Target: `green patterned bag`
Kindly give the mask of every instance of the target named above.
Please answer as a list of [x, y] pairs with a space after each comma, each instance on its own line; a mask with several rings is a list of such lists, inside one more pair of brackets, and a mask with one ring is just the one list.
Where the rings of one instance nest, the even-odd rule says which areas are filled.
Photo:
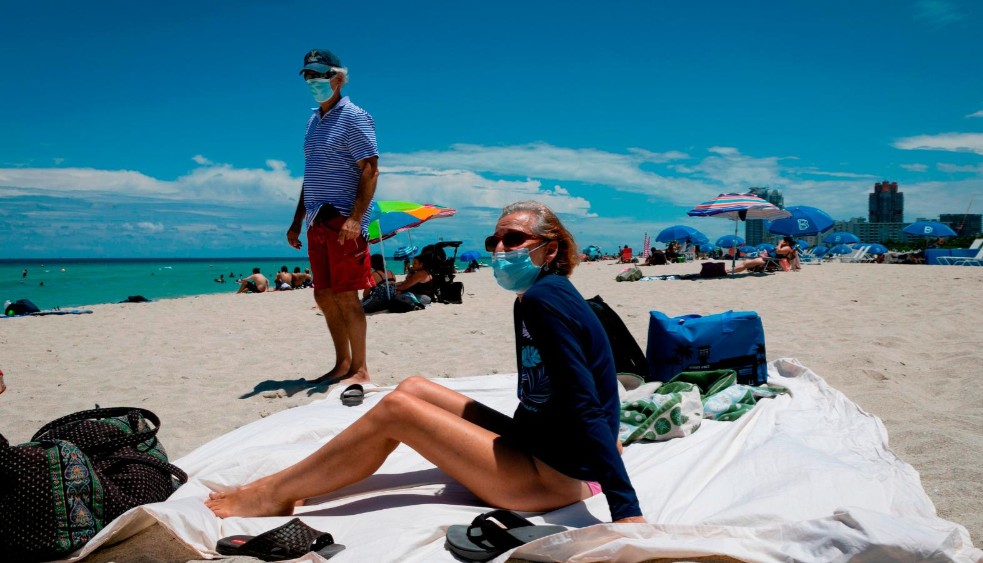
[[63, 557], [81, 547], [117, 516], [138, 505], [165, 500], [187, 477], [183, 471], [168, 462], [166, 454], [156, 438], [160, 420], [151, 412], [143, 409], [121, 407], [84, 411], [66, 416], [46, 425], [28, 443], [12, 446], [0, 435], [0, 552], [7, 561], [40, 561]]

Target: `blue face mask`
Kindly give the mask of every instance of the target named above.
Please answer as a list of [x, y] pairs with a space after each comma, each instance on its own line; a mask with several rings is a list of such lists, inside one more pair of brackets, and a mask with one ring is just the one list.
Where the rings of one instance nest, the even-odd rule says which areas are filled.
[[[518, 293], [524, 293], [535, 281], [542, 270], [542, 266], [536, 266], [532, 261], [530, 255], [530, 249], [522, 248], [511, 251], [492, 253], [492, 265], [494, 276], [498, 284], [504, 289]], [[533, 251], [546, 245], [546, 243], [532, 249]]]
[[334, 92], [329, 79], [320, 78], [322, 79], [310, 79], [306, 80], [311, 93], [317, 103], [322, 103], [330, 99]]

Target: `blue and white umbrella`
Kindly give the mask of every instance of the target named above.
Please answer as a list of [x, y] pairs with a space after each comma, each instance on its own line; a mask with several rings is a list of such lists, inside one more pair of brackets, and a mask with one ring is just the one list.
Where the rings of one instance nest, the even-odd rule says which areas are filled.
[[818, 245], [813, 248], [813, 255], [820, 257], [824, 255], [829, 252], [829, 248], [824, 245]]
[[811, 246], [809, 242], [804, 239], [798, 239], [796, 242], [798, 248], [803, 250], [808, 248]]
[[920, 221], [911, 224], [903, 228], [902, 232], [913, 236], [932, 237], [948, 237], [955, 236], [958, 234], [948, 226], [942, 223], [933, 221]]
[[831, 229], [835, 221], [825, 212], [818, 208], [807, 206], [790, 206], [785, 209], [792, 215], [771, 222], [768, 226], [768, 231], [775, 234], [798, 236], [816, 235]]
[[473, 260], [477, 261], [481, 259], [481, 255], [480, 251], [474, 250], [469, 250], [464, 252], [459, 255], [458, 260], [462, 262], [470, 262]]
[[696, 244], [702, 244], [710, 241], [705, 235], [696, 229], [686, 225], [675, 225], [666, 228], [659, 232], [655, 240], [658, 242], [667, 243], [673, 241], [684, 241], [688, 240]]
[[850, 254], [855, 251], [845, 244], [838, 244], [829, 249], [829, 253], [834, 254], [839, 254], [841, 255], [846, 254]]
[[882, 254], [886, 254], [888, 252], [888, 248], [880, 244], [875, 243], [869, 246], [871, 247], [866, 251], [870, 254], [878, 255]]
[[700, 252], [707, 253], [713, 252], [713, 251], [717, 250], [717, 246], [711, 243], [707, 242], [708, 243], [701, 243], [698, 247]]
[[823, 238], [823, 242], [833, 245], [846, 244], [851, 244], [861, 242], [858, 236], [848, 232], [834, 232], [828, 234]]
[[398, 248], [394, 253], [392, 258], [396, 260], [413, 257], [416, 253], [418, 249], [417, 246], [406, 246]]
[[739, 247], [744, 245], [745, 241], [742, 237], [735, 235], [725, 235], [718, 238], [715, 243], [718, 247], [727, 248], [732, 248]]
[[776, 247], [775, 246], [774, 244], [768, 243], [762, 243], [757, 245], [757, 250], [762, 251], [766, 251], [770, 253], [774, 251]]

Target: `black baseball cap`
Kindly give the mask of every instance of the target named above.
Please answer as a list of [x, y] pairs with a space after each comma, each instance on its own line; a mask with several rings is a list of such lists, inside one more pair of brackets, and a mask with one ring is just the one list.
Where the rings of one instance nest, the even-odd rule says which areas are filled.
[[326, 49], [313, 49], [304, 56], [304, 66], [300, 71], [301, 75], [306, 70], [314, 71], [320, 73], [325, 73], [331, 70], [331, 68], [341, 68], [342, 66], [340, 59], [330, 51]]

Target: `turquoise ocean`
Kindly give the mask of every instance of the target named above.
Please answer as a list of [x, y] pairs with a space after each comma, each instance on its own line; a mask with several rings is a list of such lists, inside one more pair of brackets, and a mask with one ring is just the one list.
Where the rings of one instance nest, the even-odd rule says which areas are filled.
[[[218, 293], [233, 293], [239, 288], [235, 280], [252, 273], [252, 269], [258, 267], [271, 282], [282, 266], [287, 266], [291, 272], [298, 266], [302, 271], [310, 265], [304, 255], [303, 259], [293, 258], [141, 259], [104, 260], [100, 259], [42, 259], [0, 259], [0, 302], [28, 299], [42, 309], [70, 309], [105, 303], [116, 303], [138, 295], [154, 300]], [[398, 275], [403, 275], [403, 260], [387, 260], [388, 267]], [[213, 281], [224, 275], [225, 283]]]

